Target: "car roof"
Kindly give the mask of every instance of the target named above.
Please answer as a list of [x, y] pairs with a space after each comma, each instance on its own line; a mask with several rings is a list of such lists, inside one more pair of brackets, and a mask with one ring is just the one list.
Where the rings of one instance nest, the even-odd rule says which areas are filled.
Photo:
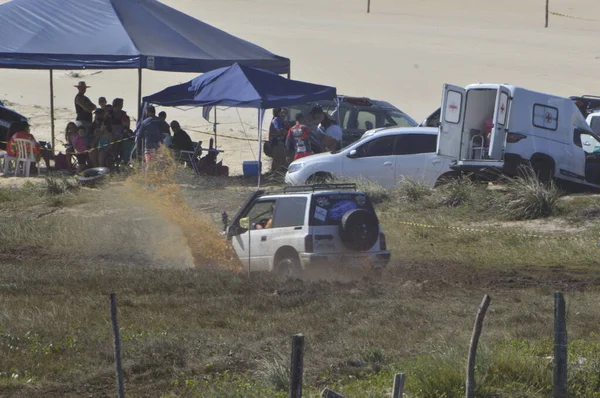
[[18, 112], [12, 109], [8, 108], [5, 106], [0, 104], [0, 109], [8, 111], [26, 120], [27, 120], [27, 118]]
[[439, 130], [438, 128], [432, 127], [415, 127], [394, 127], [382, 128], [369, 135], [371, 136], [381, 136], [397, 134], [416, 134], [437, 135]]

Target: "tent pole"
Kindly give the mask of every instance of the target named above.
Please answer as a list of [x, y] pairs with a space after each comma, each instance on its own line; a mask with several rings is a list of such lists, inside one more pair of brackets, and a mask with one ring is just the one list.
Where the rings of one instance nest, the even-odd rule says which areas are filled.
[[54, 155], [55, 147], [55, 128], [54, 105], [54, 99], [53, 76], [53, 70], [51, 69], [49, 70], [50, 84], [50, 106], [51, 128], [51, 140], [52, 152]]
[[215, 105], [214, 112], [214, 120], [213, 124], [214, 142], [214, 147], [216, 150], [217, 146], [217, 108]]
[[257, 185], [259, 189], [260, 187], [261, 179], [262, 167], [261, 163], [262, 163], [262, 116], [263, 111], [262, 109], [258, 109], [258, 129], [259, 133], [258, 138], [259, 136], [258, 143], [258, 178]]
[[138, 115], [138, 121], [140, 121], [142, 117], [141, 111], [142, 99], [142, 68], [138, 68], [138, 99], [137, 103]]

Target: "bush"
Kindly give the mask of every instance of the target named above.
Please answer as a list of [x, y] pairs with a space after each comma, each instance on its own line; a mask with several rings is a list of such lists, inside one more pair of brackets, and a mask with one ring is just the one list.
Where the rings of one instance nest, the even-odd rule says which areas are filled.
[[428, 186], [421, 182], [417, 181], [407, 178], [403, 178], [398, 185], [396, 192], [400, 199], [409, 202], [417, 202], [429, 197], [434, 191]]
[[439, 186], [436, 191], [437, 200], [436, 201], [440, 206], [453, 207], [459, 206], [471, 199], [474, 194], [474, 190], [477, 188], [470, 178], [466, 177], [461, 177], [459, 178], [453, 179], [444, 184]]
[[534, 172], [531, 168], [525, 168], [521, 175], [512, 180], [508, 180], [505, 195], [498, 196], [496, 204], [499, 208], [502, 215], [511, 220], [530, 220], [547, 217], [551, 216], [556, 209], [556, 205], [561, 193], [553, 183], [547, 184], [538, 180]]
[[49, 175], [44, 177], [44, 182], [43, 189], [46, 194], [51, 195], [60, 195], [65, 193], [70, 192], [78, 191], [81, 187], [79, 183], [76, 179], [68, 177], [60, 176]]

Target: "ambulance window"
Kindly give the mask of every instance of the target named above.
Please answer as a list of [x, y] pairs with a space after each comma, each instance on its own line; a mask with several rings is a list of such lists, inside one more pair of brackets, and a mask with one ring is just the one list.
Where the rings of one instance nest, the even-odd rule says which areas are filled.
[[446, 106], [444, 120], [447, 122], [455, 124], [459, 123], [462, 106], [462, 93], [455, 91], [448, 91], [446, 99]]
[[540, 128], [548, 130], [557, 131], [558, 122], [558, 109], [554, 107], [539, 104], [535, 104], [533, 108], [533, 125]]
[[500, 95], [500, 99], [499, 116], [498, 120], [499, 124], [503, 126], [505, 125], [508, 112], [508, 96], [506, 93], [502, 92]]

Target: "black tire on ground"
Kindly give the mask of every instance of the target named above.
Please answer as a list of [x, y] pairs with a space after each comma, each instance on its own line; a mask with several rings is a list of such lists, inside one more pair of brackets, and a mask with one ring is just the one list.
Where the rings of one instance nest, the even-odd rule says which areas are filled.
[[306, 184], [310, 185], [313, 184], [322, 184], [331, 182], [333, 180], [333, 176], [329, 173], [323, 172], [319, 172], [312, 175], [307, 179]]
[[282, 277], [286, 279], [302, 279], [302, 269], [298, 257], [285, 257], [280, 260], [277, 264], [276, 269], [277, 274]]
[[531, 162], [531, 166], [535, 175], [537, 176], [538, 180], [542, 182], [547, 183], [551, 182], [554, 178], [554, 169], [552, 163], [549, 161], [540, 159], [536, 159]]
[[436, 181], [434, 185], [434, 187], [438, 187], [442, 185], [446, 184], [461, 177], [461, 173], [459, 172], [447, 172], [439, 177]]
[[372, 212], [362, 209], [356, 209], [348, 212], [342, 217], [340, 225], [340, 237], [345, 247], [354, 251], [367, 251], [373, 247], [379, 238], [379, 224], [376, 215]]

